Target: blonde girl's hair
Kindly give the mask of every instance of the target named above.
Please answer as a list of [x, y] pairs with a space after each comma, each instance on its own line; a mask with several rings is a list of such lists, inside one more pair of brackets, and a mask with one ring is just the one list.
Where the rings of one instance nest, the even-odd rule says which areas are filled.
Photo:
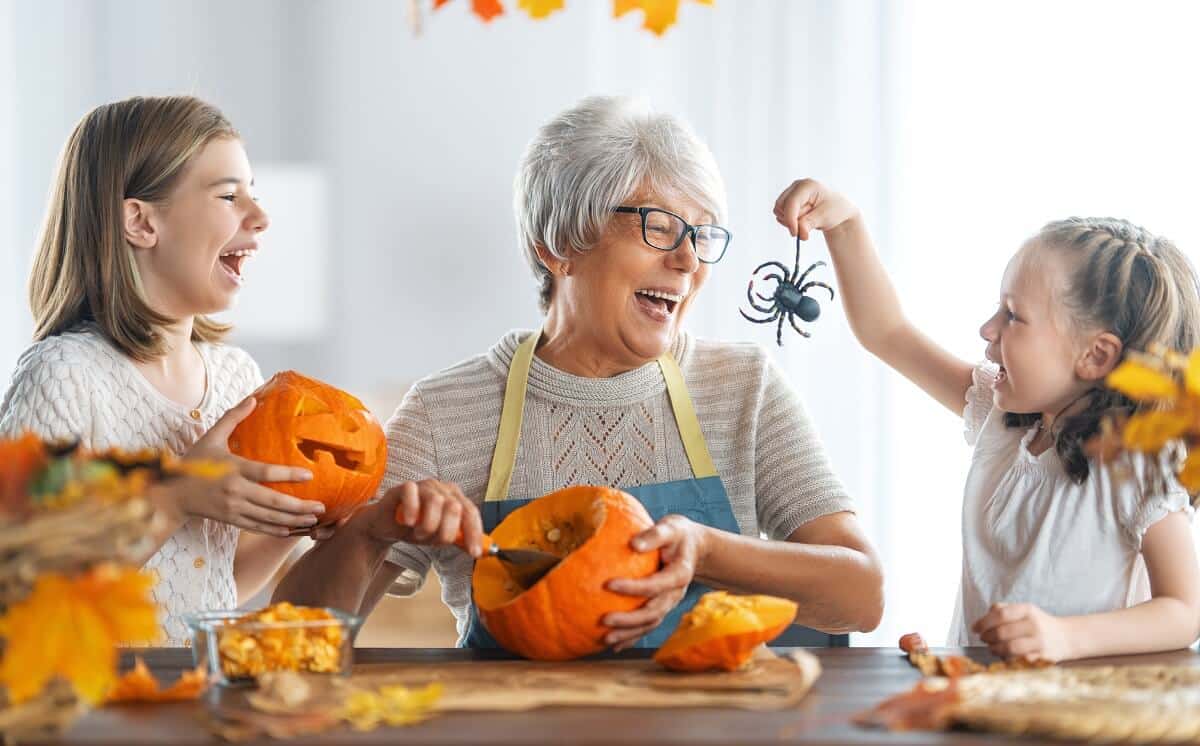
[[[1124, 350], [1145, 351], [1156, 345], [1188, 353], [1200, 342], [1200, 285], [1193, 267], [1175, 244], [1127, 221], [1113, 218], [1071, 218], [1049, 223], [1033, 239], [1037, 245], [1069, 254], [1072, 268], [1063, 299], [1070, 318], [1078, 327], [1109, 330], [1122, 341]], [[1101, 421], [1106, 417], [1133, 413], [1143, 407], [1117, 391], [1101, 387], [1089, 392], [1086, 408], [1056, 423], [1055, 449], [1071, 479], [1081, 484], [1089, 475], [1089, 466], [1083, 443], [1099, 431]], [[1009, 427], [1028, 427], [1040, 420], [1041, 414], [1007, 414], [1005, 421]]]
[[[34, 340], [41, 340], [84, 323], [92, 323], [124, 353], [137, 360], [153, 359], [166, 351], [158, 328], [176, 321], [150, 308], [143, 291], [131, 249], [123, 234], [123, 200], [132, 198], [152, 202], [165, 202], [191, 159], [215, 138], [238, 138], [238, 134], [219, 109], [192, 96], [136, 97], [99, 106], [84, 116], [65, 143], [51, 192], [29, 283], [29, 300], [35, 323]], [[231, 328], [203, 316], [194, 318], [192, 340], [218, 343]]]

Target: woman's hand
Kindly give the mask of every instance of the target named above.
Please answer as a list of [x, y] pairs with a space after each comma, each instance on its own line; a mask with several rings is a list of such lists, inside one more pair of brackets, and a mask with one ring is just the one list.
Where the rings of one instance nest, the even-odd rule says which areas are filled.
[[151, 496], [155, 504], [180, 523], [188, 516], [201, 516], [233, 525], [246, 530], [273, 536], [288, 536], [296, 529], [311, 529], [318, 521], [318, 515], [326, 510], [322, 503], [294, 498], [263, 486], [259, 482], [307, 481], [312, 478], [311, 472], [300, 468], [262, 463], [238, 457], [229, 451], [228, 440], [236, 426], [254, 409], [255, 399], [251, 397], [229, 411], [185, 453], [185, 458], [212, 460], [231, 464], [231, 473], [217, 479], [185, 478], [170, 481], [152, 490]]
[[1017, 658], [1035, 658], [1056, 662], [1073, 657], [1069, 635], [1062, 620], [1031, 604], [1022, 603], [1012, 604], [999, 603], [993, 605], [986, 614], [973, 624], [972, 628], [988, 646], [993, 654], [1004, 659]]
[[476, 505], [466, 497], [457, 484], [431, 479], [401, 483], [388, 490], [379, 500], [361, 507], [349, 520], [353, 527], [376, 541], [389, 544], [401, 541], [415, 544], [438, 545], [455, 544], [460, 531], [463, 537], [462, 547], [474, 558], [482, 556], [482, 518]]
[[858, 208], [845, 197], [812, 179], [801, 179], [792, 183], [777, 199], [774, 210], [777, 221], [789, 230], [792, 235], [807, 241], [812, 230], [829, 231], [860, 215]]
[[694, 577], [698, 566], [708, 551], [707, 533], [704, 527], [680, 515], [667, 515], [651, 528], [634, 537], [631, 541], [632, 549], [642, 552], [660, 549], [662, 565], [658, 572], [641, 579], [614, 579], [608, 582], [607, 589], [613, 592], [644, 597], [648, 599], [645, 605], [634, 611], [609, 613], [601, 622], [613, 629], [605, 636], [605, 642], [618, 651], [630, 647], [640, 638], [658, 626], [666, 615], [681, 601]]

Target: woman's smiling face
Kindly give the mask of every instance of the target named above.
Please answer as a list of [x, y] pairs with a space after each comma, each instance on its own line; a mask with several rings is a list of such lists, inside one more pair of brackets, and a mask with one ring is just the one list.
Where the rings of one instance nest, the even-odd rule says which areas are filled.
[[[635, 213], [614, 213], [593, 248], [572, 255], [556, 278], [550, 316], [572, 339], [586, 344], [588, 356], [607, 360], [620, 369], [631, 369], [656, 359], [669, 350], [696, 296], [708, 277], [710, 266], [699, 261], [689, 235], [674, 250], [666, 251], [649, 246], [643, 239], [641, 216]], [[623, 202], [628, 206], [658, 208], [676, 214], [692, 225], [712, 223], [714, 219], [694, 201], [680, 196], [642, 192]], [[653, 239], [654, 221], [647, 223], [647, 235]]]

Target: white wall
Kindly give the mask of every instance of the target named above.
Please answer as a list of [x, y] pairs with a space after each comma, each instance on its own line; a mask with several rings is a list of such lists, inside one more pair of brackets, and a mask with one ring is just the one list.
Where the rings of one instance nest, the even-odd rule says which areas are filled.
[[[15, 203], [18, 187], [16, 163], [17, 141], [16, 122], [13, 117], [0, 115], [0, 365], [0, 371], [7, 372], [14, 363], [24, 340], [28, 338], [28, 324], [23, 313], [24, 252], [19, 250], [16, 223], [17, 208]], [[15, 37], [14, 10], [11, 0], [0, 0], [0, 112], [12, 111], [15, 107]]]

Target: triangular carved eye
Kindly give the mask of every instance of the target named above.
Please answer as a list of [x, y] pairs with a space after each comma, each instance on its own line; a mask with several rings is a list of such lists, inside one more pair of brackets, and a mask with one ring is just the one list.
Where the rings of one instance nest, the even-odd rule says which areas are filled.
[[296, 416], [308, 416], [322, 414], [329, 414], [333, 410], [324, 402], [311, 396], [302, 396], [298, 404], [295, 413]]

